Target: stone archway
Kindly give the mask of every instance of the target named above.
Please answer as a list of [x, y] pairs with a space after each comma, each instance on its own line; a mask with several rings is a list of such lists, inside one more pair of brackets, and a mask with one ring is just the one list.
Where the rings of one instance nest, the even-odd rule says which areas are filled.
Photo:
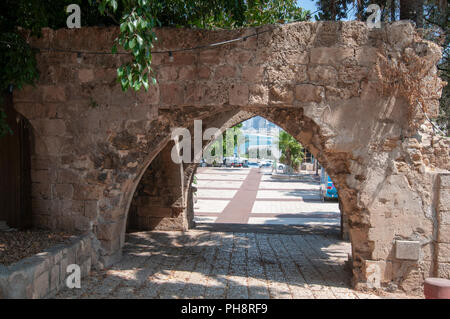
[[[298, 139], [324, 164], [340, 190], [344, 210], [348, 217], [354, 252], [353, 262], [355, 285], [364, 288], [376, 268], [375, 280], [386, 282], [395, 281], [407, 290], [419, 288], [423, 278], [449, 268], [445, 251], [448, 239], [439, 236], [449, 206], [443, 190], [448, 184], [449, 157], [449, 139], [434, 136], [424, 114], [433, 118], [437, 113], [442, 84], [437, 75], [435, 65], [440, 57], [440, 48], [420, 38], [411, 25], [402, 22], [370, 30], [361, 22], [317, 22], [228, 31], [209, 31], [178, 29], [159, 29], [157, 51], [189, 48], [251, 35], [247, 40], [205, 50], [175, 52], [172, 59], [162, 54], [155, 54], [153, 63], [159, 83], [148, 92], [123, 93], [115, 81], [115, 68], [129, 58], [125, 55], [100, 55], [84, 53], [81, 58], [72, 52], [40, 52], [37, 62], [42, 75], [36, 88], [28, 87], [14, 94], [15, 108], [31, 121], [36, 139], [32, 166], [33, 180], [33, 213], [35, 226], [57, 229], [89, 231], [98, 242], [99, 266], [109, 265], [120, 257], [131, 199], [144, 172], [169, 141], [172, 127], [191, 127], [194, 119], [214, 119], [206, 125], [222, 127], [237, 114], [258, 114], [279, 125]], [[44, 38], [31, 40], [34, 46], [87, 51], [108, 51], [118, 30], [114, 28], [83, 28], [78, 30], [44, 30]], [[422, 107], [410, 101], [411, 96], [422, 102]], [[410, 76], [421, 69], [422, 77]], [[185, 167], [187, 185], [190, 167]]]
[[[347, 178], [353, 174], [350, 168], [351, 152], [330, 152], [326, 147], [320, 127], [313, 121], [303, 114], [303, 109], [299, 108], [286, 108], [280, 107], [276, 109], [268, 107], [248, 108], [244, 108], [230, 118], [226, 118], [222, 120], [223, 124], [217, 126], [223, 131], [245, 120], [255, 116], [261, 116], [282, 128], [293, 136], [319, 160], [333, 180], [339, 192], [342, 204], [341, 213], [345, 216], [346, 224], [349, 220], [349, 225], [346, 231], [350, 232], [350, 239], [352, 243], [353, 252], [352, 254], [355, 261], [355, 265], [358, 265], [357, 261], [370, 259], [371, 254], [371, 248], [369, 244], [368, 230], [370, 226], [364, 223], [361, 212], [364, 208], [359, 207], [357, 202], [358, 194], [358, 189], [354, 189], [347, 184]], [[192, 179], [195, 171], [198, 164], [193, 164], [185, 165], [184, 177], [185, 201], [186, 199], [185, 209], [186, 213], [183, 217], [188, 220], [184, 223], [189, 225], [193, 217], [193, 213], [191, 205], [192, 198], [191, 189]], [[205, 118], [203, 121], [205, 127], [217, 127], [213, 125], [218, 124], [217, 115], [211, 119]], [[355, 272], [360, 271], [360, 267], [356, 266]], [[359, 278], [360, 274], [356, 273], [354, 277]], [[358, 238], [354, 242], [352, 238]], [[205, 141], [205, 145], [210, 141]]]

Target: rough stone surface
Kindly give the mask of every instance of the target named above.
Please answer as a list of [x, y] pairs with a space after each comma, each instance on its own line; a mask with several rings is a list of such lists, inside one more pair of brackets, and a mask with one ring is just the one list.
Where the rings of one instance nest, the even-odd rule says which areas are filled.
[[[432, 250], [436, 236], [436, 216], [447, 216], [448, 201], [435, 182], [436, 173], [450, 170], [449, 139], [434, 135], [421, 110], [408, 102], [408, 94], [414, 92], [426, 102], [424, 107], [432, 117], [443, 87], [435, 67], [441, 56], [440, 48], [422, 39], [409, 24], [396, 23], [372, 30], [361, 22], [307, 22], [280, 26], [265, 26], [259, 31], [267, 31], [247, 40], [209, 49], [175, 53], [173, 63], [166, 55], [154, 54], [153, 66], [159, 82], [148, 92], [122, 92], [115, 79], [114, 69], [130, 58], [125, 55], [83, 55], [81, 59], [71, 53], [42, 51], [37, 57], [39, 69], [43, 75], [35, 87], [25, 87], [14, 95], [15, 108], [33, 123], [33, 215], [36, 226], [54, 229], [93, 231], [102, 244], [97, 247], [99, 265], [106, 265], [118, 259], [123, 245], [128, 211], [141, 178], [150, 164], [169, 143], [171, 128], [186, 127], [192, 130], [193, 119], [203, 119], [203, 128], [214, 127], [224, 129], [256, 115], [263, 116], [296, 137], [324, 166], [337, 187], [352, 244], [354, 285], [362, 288], [367, 281], [364, 260], [393, 262], [391, 281], [408, 290], [420, 289], [424, 278], [437, 267], [437, 250]], [[109, 51], [118, 28], [82, 28], [78, 29], [44, 30], [43, 38], [30, 40], [33, 46], [59, 48], [62, 42], [73, 50]], [[253, 34], [255, 29], [220, 31], [177, 29], [159, 29], [155, 51], [194, 47]], [[192, 225], [191, 184], [196, 164], [180, 169], [182, 188], [183, 228]], [[405, 70], [415, 66], [414, 61], [425, 62], [413, 84], [401, 77], [397, 81], [404, 91], [393, 92], [385, 81], [393, 71], [392, 66], [397, 63]], [[395, 239], [421, 241], [423, 254], [417, 263], [395, 259]], [[377, 71], [380, 61], [379, 52], [391, 66]]]

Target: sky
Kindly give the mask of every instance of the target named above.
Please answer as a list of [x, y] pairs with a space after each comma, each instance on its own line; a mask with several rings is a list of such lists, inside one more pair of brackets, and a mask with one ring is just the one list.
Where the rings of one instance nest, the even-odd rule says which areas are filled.
[[[312, 21], [315, 21], [314, 15], [315, 16], [314, 12], [316, 12], [318, 8], [317, 8], [316, 4], [316, 0], [297, 0], [297, 3], [298, 5], [306, 10], [310, 10], [310, 11], [312, 14]], [[351, 18], [346, 18], [348, 19], [344, 19], [344, 20], [348, 20]], [[354, 17], [353, 18], [354, 20]]]
[[311, 13], [315, 12], [317, 9], [316, 5], [315, 4], [316, 1], [314, 0], [297, 0], [298, 5], [303, 8], [311, 11]]

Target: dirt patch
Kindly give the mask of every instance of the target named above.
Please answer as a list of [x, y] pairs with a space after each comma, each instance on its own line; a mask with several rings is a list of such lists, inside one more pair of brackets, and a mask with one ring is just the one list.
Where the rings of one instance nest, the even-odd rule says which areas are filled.
[[20, 231], [0, 232], [0, 264], [7, 266], [22, 259], [36, 254], [57, 244], [68, 243], [70, 237], [75, 235], [61, 232], [54, 232], [43, 230], [29, 230], [27, 231]]

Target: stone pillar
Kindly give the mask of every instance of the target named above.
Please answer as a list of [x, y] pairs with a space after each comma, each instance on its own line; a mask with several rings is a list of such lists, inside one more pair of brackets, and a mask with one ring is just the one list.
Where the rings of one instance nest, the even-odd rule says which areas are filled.
[[437, 216], [437, 231], [436, 254], [436, 275], [437, 277], [450, 279], [450, 173], [443, 173], [438, 175], [438, 187]]
[[341, 199], [339, 199], [339, 207], [341, 215], [341, 239], [346, 241], [350, 240], [349, 230], [348, 217], [345, 213], [344, 215], [343, 207], [342, 206]]

